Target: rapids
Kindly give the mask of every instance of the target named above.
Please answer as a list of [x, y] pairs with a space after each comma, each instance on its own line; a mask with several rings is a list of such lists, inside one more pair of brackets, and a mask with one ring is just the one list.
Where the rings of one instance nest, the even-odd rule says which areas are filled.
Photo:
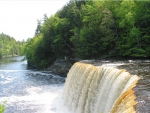
[[4, 113], [69, 113], [63, 104], [61, 97], [61, 95], [63, 87], [65, 80], [65, 78], [60, 77], [57, 75], [51, 74], [50, 72], [46, 71], [40, 71], [32, 69], [28, 69], [26, 60], [25, 62], [21, 60], [25, 57], [14, 57], [10, 58], [0, 59], [0, 103], [4, 102], [2, 101], [7, 101], [5, 107], [6, 105], [6, 109]]
[[[55, 75], [50, 72], [46, 71], [40, 71], [27, 68], [27, 61], [22, 61], [23, 57], [13, 57], [11, 58], [0, 59], [0, 103], [6, 100], [6, 108], [5, 113], [74, 113], [69, 110], [71, 108], [73, 112], [77, 108], [78, 112], [83, 109], [81, 107], [77, 107], [79, 102], [86, 110], [84, 111], [88, 113], [89, 109], [94, 111], [94, 103], [98, 103], [93, 96], [99, 93], [95, 90], [98, 83], [101, 79], [100, 75], [93, 79], [92, 75], [93, 71], [90, 72], [90, 75], [86, 81], [86, 85], [82, 84], [84, 88], [84, 92], [89, 91], [88, 97], [82, 96], [87, 94], [83, 93], [79, 95], [74, 95], [71, 91], [73, 89], [70, 89], [69, 95], [73, 95], [75, 96], [67, 97], [72, 99], [65, 99], [67, 94], [66, 90], [66, 86], [67, 82], [64, 81], [68, 79]], [[112, 59], [110, 60], [98, 60], [100, 61], [90, 60], [82, 61], [82, 62], [94, 65], [99, 67], [99, 71], [96, 72], [94, 76], [98, 73], [101, 73], [102, 69], [101, 66], [106, 67], [118, 69], [124, 69], [133, 75], [137, 75], [141, 78], [134, 89], [136, 97], [135, 101], [138, 103], [135, 106], [136, 113], [150, 113], [150, 60], [122, 59]], [[87, 77], [85, 76], [80, 76], [76, 74], [77, 72], [74, 71], [74, 77], [75, 81], [74, 81], [69, 81], [73, 83], [69, 86], [75, 88], [74, 92], [78, 94], [82, 90], [81, 83], [79, 88], [76, 83], [76, 85], [72, 86], [76, 82], [78, 83], [85, 80], [80, 78]], [[116, 78], [112, 77], [111, 81], [102, 85], [103, 92], [109, 92], [108, 90], [103, 87], [111, 87], [112, 81]], [[110, 95], [106, 95], [103, 93], [105, 97], [109, 97], [109, 99], [99, 98], [101, 100], [100, 104], [103, 104], [105, 110], [105, 105], [102, 101], [107, 102], [110, 100], [113, 101], [112, 96]], [[108, 109], [112, 103], [107, 104]], [[87, 100], [85, 108], [84, 105], [85, 101], [83, 100]], [[83, 99], [78, 100], [79, 96]], [[70, 105], [63, 103], [71, 103]], [[87, 73], [90, 71], [88, 70], [85, 72]], [[117, 103], [121, 99], [118, 99]], [[100, 109], [97, 105], [97, 109]], [[108, 81], [104, 79], [105, 77], [102, 78], [106, 81]], [[113, 90], [111, 91], [114, 95]], [[110, 78], [112, 76], [107, 76]], [[63, 86], [65, 82], [65, 87]], [[131, 90], [131, 94], [133, 94]], [[89, 67], [92, 68], [92, 66]], [[75, 69], [78, 70], [78, 68]], [[62, 98], [63, 95], [63, 100]], [[135, 96], [130, 96], [133, 97]]]

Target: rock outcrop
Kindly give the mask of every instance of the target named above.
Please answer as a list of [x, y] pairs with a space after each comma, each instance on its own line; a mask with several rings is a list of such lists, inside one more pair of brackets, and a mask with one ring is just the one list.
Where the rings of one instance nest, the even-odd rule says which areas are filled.
[[70, 69], [74, 62], [75, 61], [63, 59], [58, 59], [48, 68], [46, 69], [48, 70], [55, 74], [58, 74], [59, 76], [66, 77], [68, 72], [69, 72]]

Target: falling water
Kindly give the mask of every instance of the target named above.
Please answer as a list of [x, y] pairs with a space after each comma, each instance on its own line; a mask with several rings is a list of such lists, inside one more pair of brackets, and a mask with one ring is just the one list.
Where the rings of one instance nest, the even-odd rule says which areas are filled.
[[72, 112], [79, 113], [133, 113], [135, 112], [134, 105], [136, 104], [134, 92], [132, 89], [135, 87], [139, 79], [139, 77], [135, 75], [132, 75], [124, 70], [120, 70], [112, 67], [94, 66], [90, 64], [86, 64], [77, 62], [73, 65], [68, 74], [67, 77], [64, 88], [63, 93], [63, 97], [65, 104]]

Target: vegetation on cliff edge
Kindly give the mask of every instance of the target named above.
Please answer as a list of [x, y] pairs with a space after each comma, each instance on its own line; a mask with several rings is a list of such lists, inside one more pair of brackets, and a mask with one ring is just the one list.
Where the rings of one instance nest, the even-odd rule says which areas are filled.
[[28, 63], [40, 68], [44, 68], [53, 63], [56, 59], [69, 57], [74, 58], [87, 59], [105, 57], [115, 56], [132, 57], [150, 57], [150, 25], [149, 27], [150, 19], [150, 1], [138, 1], [132, 0], [128, 1], [124, 0], [114, 1], [86, 1], [72, 0], [67, 4], [54, 15], [47, 17], [45, 14], [43, 19], [38, 21], [37, 27], [34, 38], [28, 40], [24, 48], [28, 62]]

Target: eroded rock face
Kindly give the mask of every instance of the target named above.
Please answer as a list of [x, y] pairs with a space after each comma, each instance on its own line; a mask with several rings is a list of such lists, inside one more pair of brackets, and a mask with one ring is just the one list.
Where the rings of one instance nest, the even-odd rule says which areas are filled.
[[63, 59], [57, 59], [54, 63], [54, 64], [49, 67], [48, 69], [50, 72], [51, 70], [53, 74], [54, 73], [64, 77], [66, 77], [68, 72], [69, 72], [70, 69], [73, 64], [74, 63], [69, 60]]

